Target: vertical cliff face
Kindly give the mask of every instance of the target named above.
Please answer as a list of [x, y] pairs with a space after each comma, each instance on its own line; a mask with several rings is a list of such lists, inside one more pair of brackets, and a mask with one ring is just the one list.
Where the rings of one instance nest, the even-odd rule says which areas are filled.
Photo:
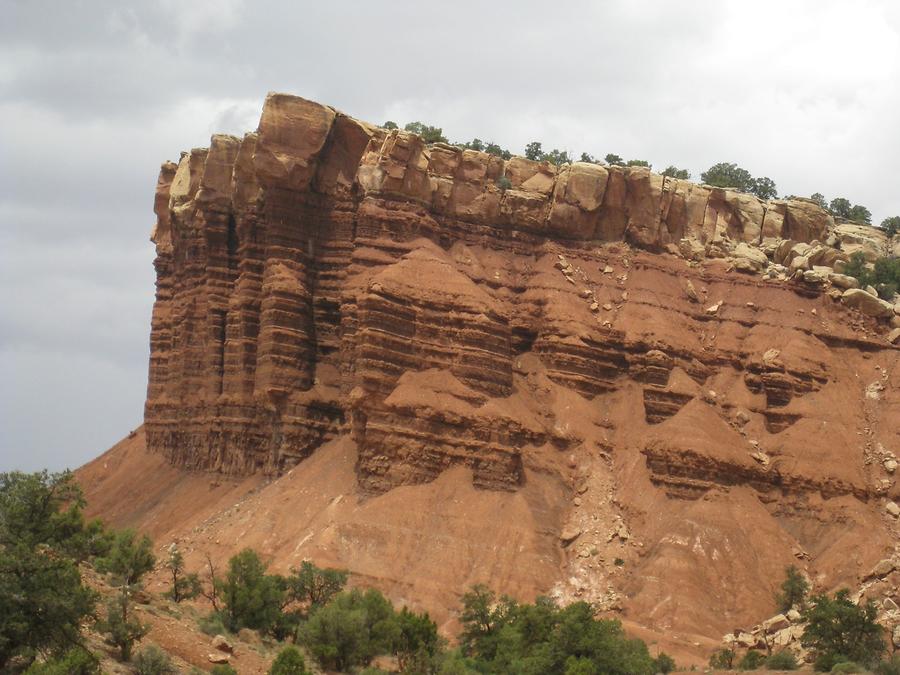
[[[854, 247], [888, 250], [887, 240], [864, 241], [808, 200], [761, 201], [750, 195], [658, 176], [647, 169], [574, 164], [561, 167], [423, 142], [413, 134], [377, 128], [302, 98], [273, 94], [266, 101], [259, 128], [242, 139], [224, 135], [162, 167], [156, 193], [157, 297], [152, 319], [150, 371], [145, 420], [147, 448], [177, 466], [236, 474], [281, 474], [336, 438], [355, 447], [355, 480], [361, 495], [382, 495], [402, 485], [426, 485], [454, 466], [467, 470], [475, 488], [514, 494], [539, 477], [553, 477], [571, 493], [542, 527], [555, 540], [560, 574], [539, 590], [564, 598], [584, 597], [656, 625], [709, 633], [762, 607], [758, 588], [771, 586], [786, 561], [799, 561], [823, 583], [852, 579], [891, 545], [896, 523], [882, 512], [882, 501], [900, 494], [884, 463], [900, 452], [897, 350], [884, 338], [893, 320], [890, 305], [879, 321], [846, 309], [834, 270]], [[706, 597], [712, 588], [716, 597], [685, 609], [686, 596]]]
[[[349, 430], [362, 446], [361, 479], [398, 473], [382, 445], [400, 441], [373, 431], [389, 413], [385, 402], [403, 373], [441, 368], [477, 393], [506, 398], [513, 391], [513, 358], [532, 349], [541, 354], [558, 382], [566, 382], [587, 395], [616, 388], [613, 380], [625, 372], [626, 352], [614, 336], [568, 344], [565, 332], [547, 323], [548, 312], [529, 285], [537, 276], [533, 266], [553, 250], [589, 252], [597, 243], [625, 241], [658, 252], [687, 238], [704, 245], [724, 242], [760, 242], [769, 238], [822, 239], [831, 217], [806, 201], [763, 203], [751, 196], [665, 178], [647, 170], [579, 164], [563, 167], [516, 158], [506, 161], [490, 155], [443, 145], [425, 146], [417, 136], [368, 126], [322, 105], [288, 95], [269, 96], [257, 132], [238, 138], [216, 135], [208, 149], [195, 149], [162, 167], [155, 201], [158, 289], [151, 338], [151, 367], [146, 416], [149, 446], [179, 464], [237, 473], [278, 472], [304, 458], [326, 439]], [[486, 280], [454, 259], [453, 251], [473, 243], [497, 251], [511, 268]], [[515, 487], [517, 446], [493, 456], [505, 467], [488, 483]], [[472, 447], [462, 452], [443, 452], [434, 470], [449, 462], [491, 463]], [[650, 408], [668, 409], [679, 397], [650, 393]], [[408, 477], [434, 478], [434, 471], [412, 470]], [[497, 187], [502, 175], [511, 188]], [[573, 285], [583, 282], [562, 271]]]

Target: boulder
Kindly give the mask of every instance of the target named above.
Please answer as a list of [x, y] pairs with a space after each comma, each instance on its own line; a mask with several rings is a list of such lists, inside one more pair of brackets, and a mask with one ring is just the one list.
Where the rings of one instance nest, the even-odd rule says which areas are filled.
[[884, 559], [877, 563], [870, 574], [873, 577], [884, 577], [891, 573], [896, 568], [896, 564], [891, 559]]
[[570, 525], [562, 530], [559, 538], [563, 545], [568, 545], [578, 538], [582, 533], [582, 529], [579, 527], [574, 525]]
[[768, 634], [774, 633], [783, 629], [788, 628], [791, 624], [788, 618], [783, 614], [778, 614], [763, 622], [762, 626], [765, 632]]
[[843, 292], [841, 300], [843, 304], [856, 309], [868, 316], [879, 318], [888, 318], [894, 315], [893, 305], [884, 301], [877, 297], [861, 289], [851, 288]]
[[208, 661], [213, 664], [228, 664], [230, 660], [230, 655], [220, 652], [208, 654]]
[[798, 271], [807, 270], [810, 268], [809, 258], [806, 256], [797, 256], [791, 260], [790, 264], [788, 268], [792, 274]]
[[892, 501], [888, 501], [885, 505], [885, 510], [891, 515], [895, 517], [900, 516], [900, 507], [896, 503]]
[[835, 286], [844, 289], [854, 289], [859, 288], [859, 281], [855, 278], [851, 276], [834, 272], [829, 275], [829, 281]]
[[[806, 270], [803, 273], [803, 279], [806, 283], [824, 285], [828, 280], [828, 273], [822, 271], [822, 268]], [[824, 268], [829, 270], [830, 273], [830, 268]]]
[[[768, 259], [765, 254], [761, 250], [741, 241], [732, 252], [732, 256], [735, 260], [735, 269], [755, 271], [760, 271], [766, 268], [768, 264]], [[739, 268], [739, 263], [743, 266]]]
[[[887, 341], [893, 344], [900, 344], [900, 327], [895, 328], [888, 333], [886, 337]], [[895, 463], [895, 469], [896, 467], [896, 461]]]
[[211, 646], [219, 651], [231, 654], [234, 652], [234, 648], [224, 635], [218, 634], [211, 640]]
[[786, 202], [786, 211], [783, 230], [783, 236], [792, 238], [801, 241], [823, 240], [826, 232], [833, 228], [834, 222], [833, 218], [828, 212], [812, 201], [797, 199], [791, 199]]
[[797, 610], [793, 608], [786, 613], [787, 618], [792, 622], [798, 622], [801, 618], [801, 613]]
[[872, 262], [888, 254], [889, 248], [888, 239], [885, 233], [881, 230], [872, 226], [852, 223], [842, 223], [835, 226], [833, 231], [840, 244], [840, 248], [848, 257], [857, 252], [861, 252], [867, 261]]

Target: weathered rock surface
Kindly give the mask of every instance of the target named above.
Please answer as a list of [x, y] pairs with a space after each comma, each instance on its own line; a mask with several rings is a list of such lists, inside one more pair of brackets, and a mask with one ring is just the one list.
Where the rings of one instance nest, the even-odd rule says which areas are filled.
[[[896, 525], [881, 505], [900, 491], [874, 458], [877, 443], [900, 452], [897, 349], [883, 338], [884, 326], [825, 295], [840, 250], [820, 244], [835, 226], [829, 215], [807, 200], [774, 201], [655, 175], [645, 168], [553, 165], [424, 143], [411, 133], [382, 130], [305, 99], [271, 94], [257, 131], [240, 139], [224, 135], [162, 167], [156, 194], [157, 298], [152, 318], [150, 369], [143, 438], [149, 453], [143, 477], [96, 464], [84, 471], [89, 499], [112, 518], [174, 539], [188, 531], [194, 557], [210, 547], [221, 557], [252, 544], [283, 568], [305, 556], [343, 567], [448, 621], [458, 593], [479, 580], [526, 598], [546, 592], [561, 600], [588, 599], [648, 628], [709, 639], [764, 615], [784, 568], [802, 549], [806, 570], [823, 585], [855, 582], [883, 557]], [[259, 492], [203, 494], [201, 468]], [[866, 398], [866, 385], [883, 382], [878, 398]]]

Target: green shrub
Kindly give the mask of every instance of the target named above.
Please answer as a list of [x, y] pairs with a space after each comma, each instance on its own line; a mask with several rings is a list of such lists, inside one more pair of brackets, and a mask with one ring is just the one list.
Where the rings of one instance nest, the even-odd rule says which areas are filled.
[[210, 671], [210, 675], [238, 675], [238, 673], [232, 666], [225, 664], [218, 664], [213, 667]]
[[150, 645], [145, 648], [136, 654], [133, 661], [133, 667], [136, 675], [177, 675], [178, 671], [173, 664], [171, 659], [167, 653], [155, 645]]
[[371, 589], [364, 592], [356, 589], [339, 594], [328, 604], [316, 610], [298, 632], [298, 638], [325, 669], [344, 671], [351, 668], [368, 666], [375, 655], [389, 653], [397, 634], [393, 606], [378, 590]]
[[305, 661], [303, 657], [297, 649], [293, 647], [287, 647], [278, 654], [269, 671], [269, 675], [309, 675], [309, 671], [306, 668]]
[[92, 653], [81, 647], [75, 647], [66, 652], [63, 656], [40, 663], [34, 663], [25, 671], [25, 675], [95, 675], [100, 672], [99, 661]]
[[534, 604], [520, 604], [506, 596], [498, 599], [485, 587], [477, 586], [463, 597], [462, 628], [460, 642], [464, 653], [473, 659], [475, 671], [495, 673], [603, 673], [609, 675], [638, 675], [656, 673], [656, 665], [642, 641], [627, 639], [619, 621], [595, 618], [593, 609], [588, 603], [578, 602], [559, 609], [549, 598], [538, 598]]
[[795, 605], [802, 606], [803, 603], [809, 590], [809, 584], [795, 565], [789, 565], [785, 570], [785, 579], [780, 588], [780, 592], [776, 594], [776, 602], [779, 610], [783, 612], [789, 610]]
[[773, 670], [796, 670], [799, 666], [799, 665], [793, 653], [787, 650], [782, 650], [771, 655], [766, 661], [766, 668]]
[[214, 636], [228, 633], [221, 616], [219, 612], [212, 612], [205, 616], [201, 616], [197, 621], [200, 630], [207, 635]]
[[738, 664], [738, 669], [744, 671], [755, 670], [761, 667], [766, 660], [766, 657], [758, 651], [750, 650], [743, 657]]
[[709, 660], [709, 666], [714, 669], [731, 670], [733, 666], [735, 654], [733, 650], [725, 648], [721, 648], [712, 654]]
[[31, 474], [18, 472], [0, 473], [0, 569], [16, 572], [0, 575], [0, 671], [14, 657], [28, 657], [36, 652], [58, 656], [65, 653], [79, 642], [83, 620], [93, 613], [97, 595], [83, 584], [77, 562], [91, 552], [97, 528], [93, 525], [85, 525], [82, 513], [84, 502], [81, 492], [71, 473], [51, 474], [45, 471]]
[[835, 664], [830, 671], [832, 673], [863, 673], [867, 672], [865, 668], [854, 662], [850, 661], [843, 661]]
[[227, 628], [233, 632], [245, 627], [268, 632], [277, 624], [281, 616], [284, 578], [266, 574], [266, 567], [254, 550], [248, 548], [243, 550], [229, 560], [229, 567], [225, 579], [216, 582], [219, 587], [219, 594], [224, 606], [222, 618]]
[[673, 658], [664, 652], [660, 652], [655, 660], [656, 670], [659, 673], [668, 674], [676, 669], [676, 664]]
[[848, 590], [842, 589], [831, 598], [823, 594], [810, 598], [811, 606], [802, 613], [807, 624], [801, 643], [811, 650], [816, 657], [815, 664], [816, 670], [824, 671], [831, 670], [834, 665], [842, 661], [853, 661], [869, 665], [878, 661], [885, 649], [881, 627], [875, 621], [877, 610], [873, 601], [859, 607], [850, 600]]
[[889, 660], [881, 662], [873, 668], [873, 672], [877, 675], [900, 675], [900, 654], [896, 653], [895, 652]]
[[145, 573], [153, 569], [156, 559], [152, 551], [152, 541], [145, 535], [139, 539], [133, 530], [127, 529], [116, 533], [107, 556], [97, 559], [96, 567], [99, 571], [111, 574], [117, 586], [132, 586], [138, 583]]

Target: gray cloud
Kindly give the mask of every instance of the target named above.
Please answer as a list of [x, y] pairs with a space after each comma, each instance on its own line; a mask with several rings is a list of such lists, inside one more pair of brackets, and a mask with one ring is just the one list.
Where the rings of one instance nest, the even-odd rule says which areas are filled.
[[240, 133], [255, 126], [265, 92], [278, 89], [317, 99], [371, 122], [420, 120], [439, 125], [453, 140], [492, 139], [518, 152], [531, 140], [572, 151], [649, 159], [657, 168], [673, 163], [698, 173], [716, 161], [732, 161], [774, 179], [783, 193], [840, 195], [868, 206], [877, 220], [900, 213], [900, 129], [900, 6], [888, 0], [848, 3], [835, 0], [760, 1], [751, 5], [703, 0], [689, 3], [612, 1], [608, 2], [422, 3], [411, 0], [318, 4], [256, 1], [0, 0], [0, 375], [0, 469], [75, 466], [100, 452], [140, 422], [145, 387], [149, 320], [153, 294], [152, 246], [148, 242], [153, 191], [160, 162], [207, 141], [213, 131]]

